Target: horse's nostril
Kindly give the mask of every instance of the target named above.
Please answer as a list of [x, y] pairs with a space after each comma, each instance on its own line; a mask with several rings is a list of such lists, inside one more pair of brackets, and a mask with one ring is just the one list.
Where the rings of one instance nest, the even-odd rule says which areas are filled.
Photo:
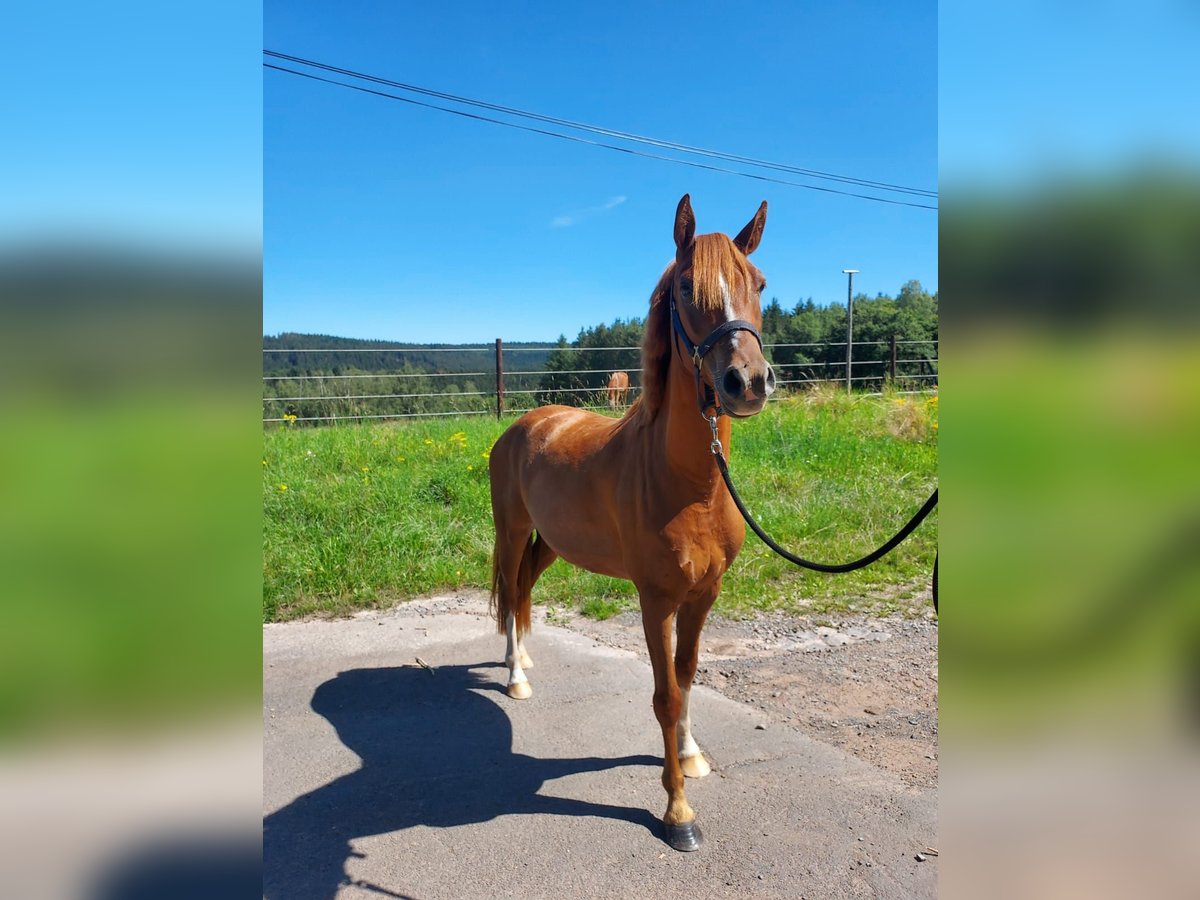
[[723, 380], [723, 388], [726, 395], [732, 398], [740, 397], [743, 389], [743, 382], [740, 373], [737, 369], [732, 368], [727, 370]]
[[767, 369], [766, 384], [766, 392], [768, 395], [774, 391], [776, 379], [772, 367], [768, 365]]

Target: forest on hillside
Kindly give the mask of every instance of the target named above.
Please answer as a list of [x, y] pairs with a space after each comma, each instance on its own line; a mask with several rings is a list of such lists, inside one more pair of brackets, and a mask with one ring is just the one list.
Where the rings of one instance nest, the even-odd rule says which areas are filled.
[[[264, 338], [264, 378], [264, 418], [317, 422], [330, 417], [370, 417], [495, 412], [496, 362], [494, 346], [440, 344], [422, 345], [288, 333]], [[628, 371], [634, 397], [640, 384], [640, 346], [644, 321], [638, 318], [582, 328], [573, 341], [561, 336], [557, 343], [504, 343], [504, 389], [506, 410], [519, 410], [552, 403], [586, 406], [604, 405], [604, 387], [611, 371]], [[897, 338], [897, 377], [928, 387], [937, 382], [938, 300], [916, 281], [908, 281], [895, 296], [854, 297], [853, 375], [856, 388], [877, 388], [890, 371], [891, 338]], [[809, 297], [788, 310], [775, 297], [763, 307], [763, 339], [782, 390], [796, 389], [813, 381], [845, 378], [847, 312], [844, 304], [819, 306]]]
[[[937, 377], [938, 296], [925, 291], [918, 281], [908, 281], [895, 296], [856, 294], [854, 301], [852, 376], [856, 387], [877, 387], [890, 370], [891, 337], [897, 339], [897, 376], [932, 386]], [[785, 390], [815, 381], [845, 378], [847, 315], [845, 304], [818, 306], [810, 297], [787, 310], [775, 297], [763, 307], [763, 339], [767, 355], [776, 370], [777, 381]], [[572, 343], [561, 339], [546, 363], [546, 373], [539, 378], [543, 401], [579, 405], [572, 397], [592, 393], [593, 398], [603, 388], [609, 371], [628, 370], [632, 386], [640, 386], [640, 359], [637, 351], [608, 349], [640, 345], [644, 321], [635, 319], [583, 329]]]

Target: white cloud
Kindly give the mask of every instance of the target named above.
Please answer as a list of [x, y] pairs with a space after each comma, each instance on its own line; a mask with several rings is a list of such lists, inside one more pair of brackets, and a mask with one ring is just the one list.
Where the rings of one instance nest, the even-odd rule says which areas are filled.
[[627, 201], [626, 195], [617, 195], [599, 205], [585, 208], [556, 216], [551, 220], [550, 227], [555, 228], [569, 227], [589, 218], [602, 214], [615, 208]]

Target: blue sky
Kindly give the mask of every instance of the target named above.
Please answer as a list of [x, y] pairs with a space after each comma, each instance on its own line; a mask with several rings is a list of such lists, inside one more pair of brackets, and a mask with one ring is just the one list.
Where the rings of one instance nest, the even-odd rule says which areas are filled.
[[[692, 169], [505, 129], [268, 71], [264, 73], [264, 332], [301, 331], [412, 341], [551, 340], [593, 324], [644, 315], [651, 287], [673, 254], [672, 218], [679, 196], [690, 191], [700, 230], [737, 233], [764, 198], [771, 204], [767, 230], [755, 260], [769, 278], [768, 294], [788, 306], [810, 296], [820, 303], [844, 300], [844, 267], [858, 268], [855, 291], [894, 293], [910, 277], [937, 288], [937, 215], [934, 211], [897, 207]], [[931, 3], [752, 4], [741, 8], [724, 3], [506, 4], [287, 3], [269, 0], [264, 9], [264, 47], [439, 90], [631, 132], [832, 172], [929, 189], [937, 187], [937, 8]]]
[[52, 2], [7, 4], [0, 34], [0, 79], [8, 89], [3, 92], [4, 127], [0, 141], [0, 242], [67, 238], [159, 248], [258, 254], [262, 233], [261, 22], [257, 8], [240, 0], [208, 0], [203, 4], [165, 4], [157, 0], [124, 0], [100, 4]]
[[[693, 3], [682, 18], [664, 3], [586, 11], [542, 6], [268, 3], [264, 12], [242, 0], [210, 0], [201, 6], [121, 0], [103, 7], [71, 2], [12, 5], [0, 36], [0, 77], [15, 88], [4, 95], [7, 129], [0, 145], [0, 244], [76, 235], [118, 244], [258, 251], [266, 235], [265, 330], [319, 330], [363, 337], [474, 339], [573, 336], [581, 326], [642, 314], [650, 287], [671, 253], [670, 218], [680, 193], [691, 191], [702, 230], [739, 228], [764, 196], [772, 205], [765, 241], [757, 256], [782, 302], [842, 300], [841, 267], [861, 268], [856, 288], [892, 292], [910, 276], [936, 287], [936, 216], [928, 211], [895, 208], [685, 169], [476, 124], [262, 71], [263, 44], [469, 95], [677, 140], [883, 180], [929, 187], [986, 184], [1019, 187], [1090, 171], [1109, 177], [1141, 159], [1181, 161], [1194, 168], [1200, 149], [1200, 7], [1177, 0], [984, 4], [957, 0], [933, 4], [758, 4], [743, 8]], [[554, 222], [593, 209], [569, 226]]]
[[1110, 178], [1133, 166], [1152, 164], [1195, 167], [1200, 140], [1200, 5], [1182, 0], [1098, 0], [1008, 0], [1002, 4], [950, 0], [939, 6], [940, 119], [940, 175], [943, 188], [1029, 186], [1087, 177]]

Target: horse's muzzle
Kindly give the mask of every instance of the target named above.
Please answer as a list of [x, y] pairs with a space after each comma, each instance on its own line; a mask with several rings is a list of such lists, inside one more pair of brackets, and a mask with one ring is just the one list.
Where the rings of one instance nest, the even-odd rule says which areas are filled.
[[749, 416], [761, 411], [775, 387], [775, 377], [771, 366], [764, 361], [761, 367], [746, 365], [728, 367], [717, 383], [722, 407], [729, 413], [736, 416]]

